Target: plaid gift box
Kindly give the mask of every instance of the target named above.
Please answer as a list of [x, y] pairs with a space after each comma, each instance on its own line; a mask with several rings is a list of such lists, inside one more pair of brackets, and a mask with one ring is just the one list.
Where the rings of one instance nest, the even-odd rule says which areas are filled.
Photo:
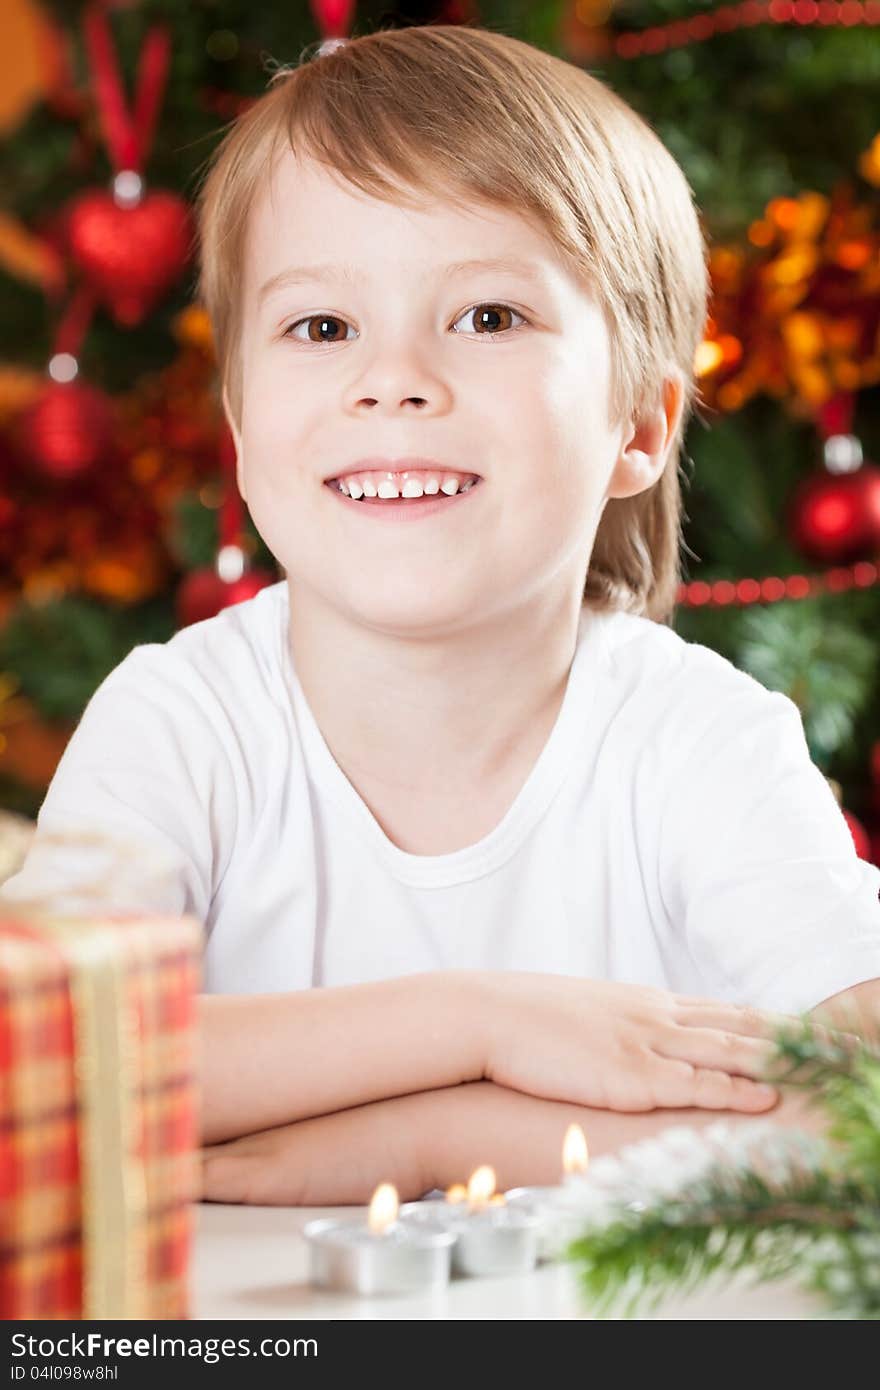
[[196, 1052], [195, 999], [198, 988], [203, 927], [194, 919], [108, 914], [64, 917], [11, 907], [0, 910], [0, 1315], [5, 1319], [186, 1319], [193, 1202], [197, 1195]]

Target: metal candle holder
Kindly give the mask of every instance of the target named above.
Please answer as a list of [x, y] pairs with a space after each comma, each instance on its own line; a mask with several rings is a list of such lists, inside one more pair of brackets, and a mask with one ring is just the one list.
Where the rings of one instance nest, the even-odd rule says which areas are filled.
[[320, 1287], [365, 1295], [422, 1292], [445, 1286], [449, 1282], [451, 1263], [450, 1257], [456, 1237], [449, 1232], [398, 1221], [380, 1233], [372, 1232], [360, 1218], [346, 1219], [323, 1218], [307, 1223], [303, 1233], [311, 1252], [311, 1281]]

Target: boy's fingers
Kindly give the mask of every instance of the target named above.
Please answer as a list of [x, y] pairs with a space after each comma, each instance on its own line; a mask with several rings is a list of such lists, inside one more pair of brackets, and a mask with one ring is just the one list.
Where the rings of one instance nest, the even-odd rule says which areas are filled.
[[800, 1031], [804, 1025], [799, 1017], [743, 1006], [733, 1006], [707, 1000], [697, 1002], [681, 1000], [674, 1013], [674, 1021], [681, 1026], [717, 1030], [759, 1038], [773, 1038], [782, 1031]]
[[201, 1167], [202, 1201], [237, 1204], [247, 1202], [253, 1165], [246, 1159], [227, 1154], [214, 1153], [209, 1149], [201, 1152]]
[[700, 1066], [694, 1066], [684, 1061], [668, 1059], [664, 1061], [656, 1076], [654, 1086], [657, 1105], [666, 1108], [699, 1108], [715, 1110], [739, 1110], [751, 1112], [761, 1112], [771, 1109], [778, 1102], [778, 1093], [776, 1089], [745, 1077], [734, 1076], [726, 1072]]
[[655, 1051], [666, 1058], [682, 1060], [697, 1066], [757, 1079], [765, 1079], [776, 1056], [776, 1050], [772, 1041], [713, 1028], [685, 1027], [673, 1027], [655, 1042]]
[[[295, 1206], [304, 1204], [297, 1182], [297, 1173], [281, 1162], [261, 1154], [252, 1154], [207, 1148], [201, 1151], [201, 1200], [222, 1203], [273, 1206]], [[231, 1141], [229, 1146], [230, 1151], [243, 1141]]]
[[[764, 1011], [748, 1007], [737, 1007], [702, 1001], [696, 1004], [684, 1000], [674, 1015], [674, 1023], [685, 1030], [716, 1030], [720, 1035], [731, 1034], [774, 1042], [781, 1033], [797, 1037], [802, 1035], [805, 1021], [802, 1017]], [[832, 1047], [842, 1047], [849, 1053], [862, 1047], [862, 1040], [855, 1034], [811, 1018], [807, 1020], [810, 1033], [816, 1042]]]

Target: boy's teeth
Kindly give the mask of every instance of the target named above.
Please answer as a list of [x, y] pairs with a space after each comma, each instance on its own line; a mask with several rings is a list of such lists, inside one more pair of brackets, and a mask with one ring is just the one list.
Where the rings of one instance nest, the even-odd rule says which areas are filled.
[[415, 477], [405, 478], [400, 490], [395, 480], [385, 478], [378, 481], [378, 487], [370, 478], [351, 476], [335, 480], [340, 492], [359, 501], [362, 497], [392, 500], [399, 498], [419, 498], [425, 495], [432, 496], [441, 492], [448, 496], [471, 489], [477, 479], [469, 478], [462, 482], [458, 477], [450, 475], [421, 478]]

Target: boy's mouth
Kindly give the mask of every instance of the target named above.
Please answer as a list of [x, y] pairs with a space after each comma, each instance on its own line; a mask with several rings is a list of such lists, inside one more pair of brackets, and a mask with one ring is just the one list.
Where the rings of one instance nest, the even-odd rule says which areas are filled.
[[350, 508], [356, 507], [375, 516], [382, 515], [399, 518], [416, 514], [426, 516], [441, 510], [447, 510], [469, 494], [481, 481], [480, 475], [470, 472], [440, 468], [419, 468], [398, 470], [363, 470], [327, 479], [324, 483]]

